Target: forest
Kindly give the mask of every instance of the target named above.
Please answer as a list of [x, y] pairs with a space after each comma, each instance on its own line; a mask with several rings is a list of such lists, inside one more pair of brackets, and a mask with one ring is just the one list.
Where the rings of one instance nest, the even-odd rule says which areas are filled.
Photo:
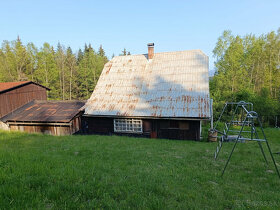
[[55, 100], [64, 100], [87, 99], [89, 98], [97, 82], [104, 65], [108, 60], [101, 45], [97, 51], [92, 48], [91, 44], [86, 44], [83, 50], [79, 49], [77, 53], [73, 53], [71, 47], [67, 47], [67, 48], [59, 43], [55, 48], [48, 43], [44, 43], [42, 47], [38, 48], [32, 43], [24, 45], [19, 37], [14, 41], [3, 41], [0, 51], [0, 82], [7, 82], [31, 80], [50, 88], [51, 89], [48, 93], [48, 98]]
[[226, 101], [251, 101], [254, 105], [254, 110], [262, 116], [264, 122], [267, 124], [275, 125], [276, 116], [278, 115], [279, 123], [280, 107], [280, 29], [276, 32], [274, 31], [258, 36], [251, 34], [244, 36], [234, 35], [229, 31], [224, 31], [222, 35], [219, 37], [213, 52], [215, 59], [215, 69], [216, 67], [215, 75], [210, 80], [210, 92], [214, 102], [214, 113], [216, 113], [216, 118]]
[[[231, 31], [224, 31], [218, 39], [213, 52], [215, 59], [215, 75], [210, 78], [210, 94], [214, 101], [214, 117], [216, 118], [226, 101], [238, 101], [242, 100], [249, 101], [254, 103], [254, 108], [259, 114], [263, 116], [266, 122], [271, 124], [275, 123], [275, 116], [280, 115], [280, 28], [277, 32], [273, 31], [259, 36], [252, 34], [244, 35], [246, 36], [233, 35]], [[44, 43], [42, 47], [38, 48], [32, 42], [24, 45], [19, 37], [13, 41], [3, 41], [0, 51], [0, 82], [31, 80], [51, 88], [48, 94], [48, 99], [61, 100], [88, 99], [90, 96], [98, 80], [104, 65], [108, 60], [104, 50], [101, 44], [98, 50], [94, 50], [90, 44], [85, 44], [84, 50], [80, 49], [74, 53], [70, 47], [67, 48], [59, 43], [56, 47], [52, 46], [48, 43]], [[129, 55], [125, 48], [121, 55]]]

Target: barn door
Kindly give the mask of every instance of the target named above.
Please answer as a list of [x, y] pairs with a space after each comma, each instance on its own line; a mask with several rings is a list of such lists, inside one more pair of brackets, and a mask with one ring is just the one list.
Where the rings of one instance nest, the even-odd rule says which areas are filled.
[[150, 136], [150, 138], [157, 138], [157, 132], [158, 128], [157, 130], [157, 124], [156, 120], [152, 120], [152, 128]]

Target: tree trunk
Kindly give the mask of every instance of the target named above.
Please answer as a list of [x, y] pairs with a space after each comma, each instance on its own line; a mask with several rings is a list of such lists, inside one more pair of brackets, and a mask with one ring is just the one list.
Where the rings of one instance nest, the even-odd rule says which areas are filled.
[[70, 92], [69, 95], [69, 99], [72, 100], [72, 83], [73, 69], [73, 65], [71, 62], [70, 71], [70, 77], [69, 92]]

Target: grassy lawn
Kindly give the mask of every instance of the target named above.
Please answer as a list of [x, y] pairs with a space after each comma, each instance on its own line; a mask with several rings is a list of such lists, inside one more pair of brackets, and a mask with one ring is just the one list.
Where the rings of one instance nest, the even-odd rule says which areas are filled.
[[[217, 161], [213, 161], [213, 153], [217, 143], [134, 138], [111, 136], [72, 136], [56, 137], [44, 135], [18, 133], [0, 132], [0, 209], [77, 209], [81, 208], [146, 209], [226, 209], [237, 208], [278, 209], [280, 205], [280, 181], [268, 155], [269, 165], [265, 164], [257, 143], [239, 143], [223, 178], [220, 177], [223, 167], [232, 147], [232, 143], [225, 144]], [[273, 152], [280, 152], [280, 129], [265, 129]], [[274, 155], [279, 167], [280, 155]]]

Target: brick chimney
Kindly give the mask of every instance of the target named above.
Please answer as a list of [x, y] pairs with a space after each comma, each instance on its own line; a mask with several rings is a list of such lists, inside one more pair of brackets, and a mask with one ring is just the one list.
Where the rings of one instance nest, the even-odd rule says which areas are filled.
[[154, 43], [149, 43], [147, 44], [148, 48], [148, 59], [153, 59], [154, 55]]

